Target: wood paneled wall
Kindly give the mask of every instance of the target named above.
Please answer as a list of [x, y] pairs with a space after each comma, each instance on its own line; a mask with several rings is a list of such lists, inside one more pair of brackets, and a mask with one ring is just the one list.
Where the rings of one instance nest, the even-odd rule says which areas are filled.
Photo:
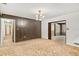
[[[41, 22], [40, 21], [30, 20], [26, 19], [28, 20], [24, 19], [17, 19], [16, 22], [16, 42], [24, 40], [35, 39], [36, 38], [40, 38], [41, 36]], [[22, 22], [23, 22], [23, 23], [22, 24]]]

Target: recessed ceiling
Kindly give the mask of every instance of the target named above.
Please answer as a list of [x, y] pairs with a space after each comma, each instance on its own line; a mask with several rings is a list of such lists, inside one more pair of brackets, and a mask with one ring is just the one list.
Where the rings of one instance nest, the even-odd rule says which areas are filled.
[[50, 19], [54, 17], [58, 16], [69, 13], [79, 11], [79, 3], [8, 3], [6, 4], [1, 4], [1, 9], [3, 13], [14, 15], [28, 18], [35, 19], [36, 11], [37, 13], [38, 9], [41, 9], [45, 17], [45, 19]]

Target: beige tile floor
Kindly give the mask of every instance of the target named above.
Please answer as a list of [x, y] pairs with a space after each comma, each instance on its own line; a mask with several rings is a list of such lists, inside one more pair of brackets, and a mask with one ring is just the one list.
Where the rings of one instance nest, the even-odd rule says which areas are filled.
[[79, 56], [79, 48], [67, 45], [65, 45], [65, 44], [60, 42], [56, 40], [52, 40], [42, 39], [31, 39], [33, 40], [28, 40], [20, 42], [7, 46], [0, 47], [0, 55], [3, 56]]

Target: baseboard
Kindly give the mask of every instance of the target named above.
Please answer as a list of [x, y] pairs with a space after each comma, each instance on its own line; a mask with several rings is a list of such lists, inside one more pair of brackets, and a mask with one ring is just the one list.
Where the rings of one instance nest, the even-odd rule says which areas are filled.
[[78, 45], [74, 43], [67, 43], [65, 44], [70, 45], [75, 47], [79, 47], [79, 45]]

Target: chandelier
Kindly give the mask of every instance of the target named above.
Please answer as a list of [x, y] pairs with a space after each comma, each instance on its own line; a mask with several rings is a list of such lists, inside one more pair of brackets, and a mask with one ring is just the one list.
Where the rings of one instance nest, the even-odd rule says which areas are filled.
[[38, 10], [36, 14], [36, 20], [40, 20], [39, 21], [43, 20], [45, 16], [43, 14], [41, 10]]

